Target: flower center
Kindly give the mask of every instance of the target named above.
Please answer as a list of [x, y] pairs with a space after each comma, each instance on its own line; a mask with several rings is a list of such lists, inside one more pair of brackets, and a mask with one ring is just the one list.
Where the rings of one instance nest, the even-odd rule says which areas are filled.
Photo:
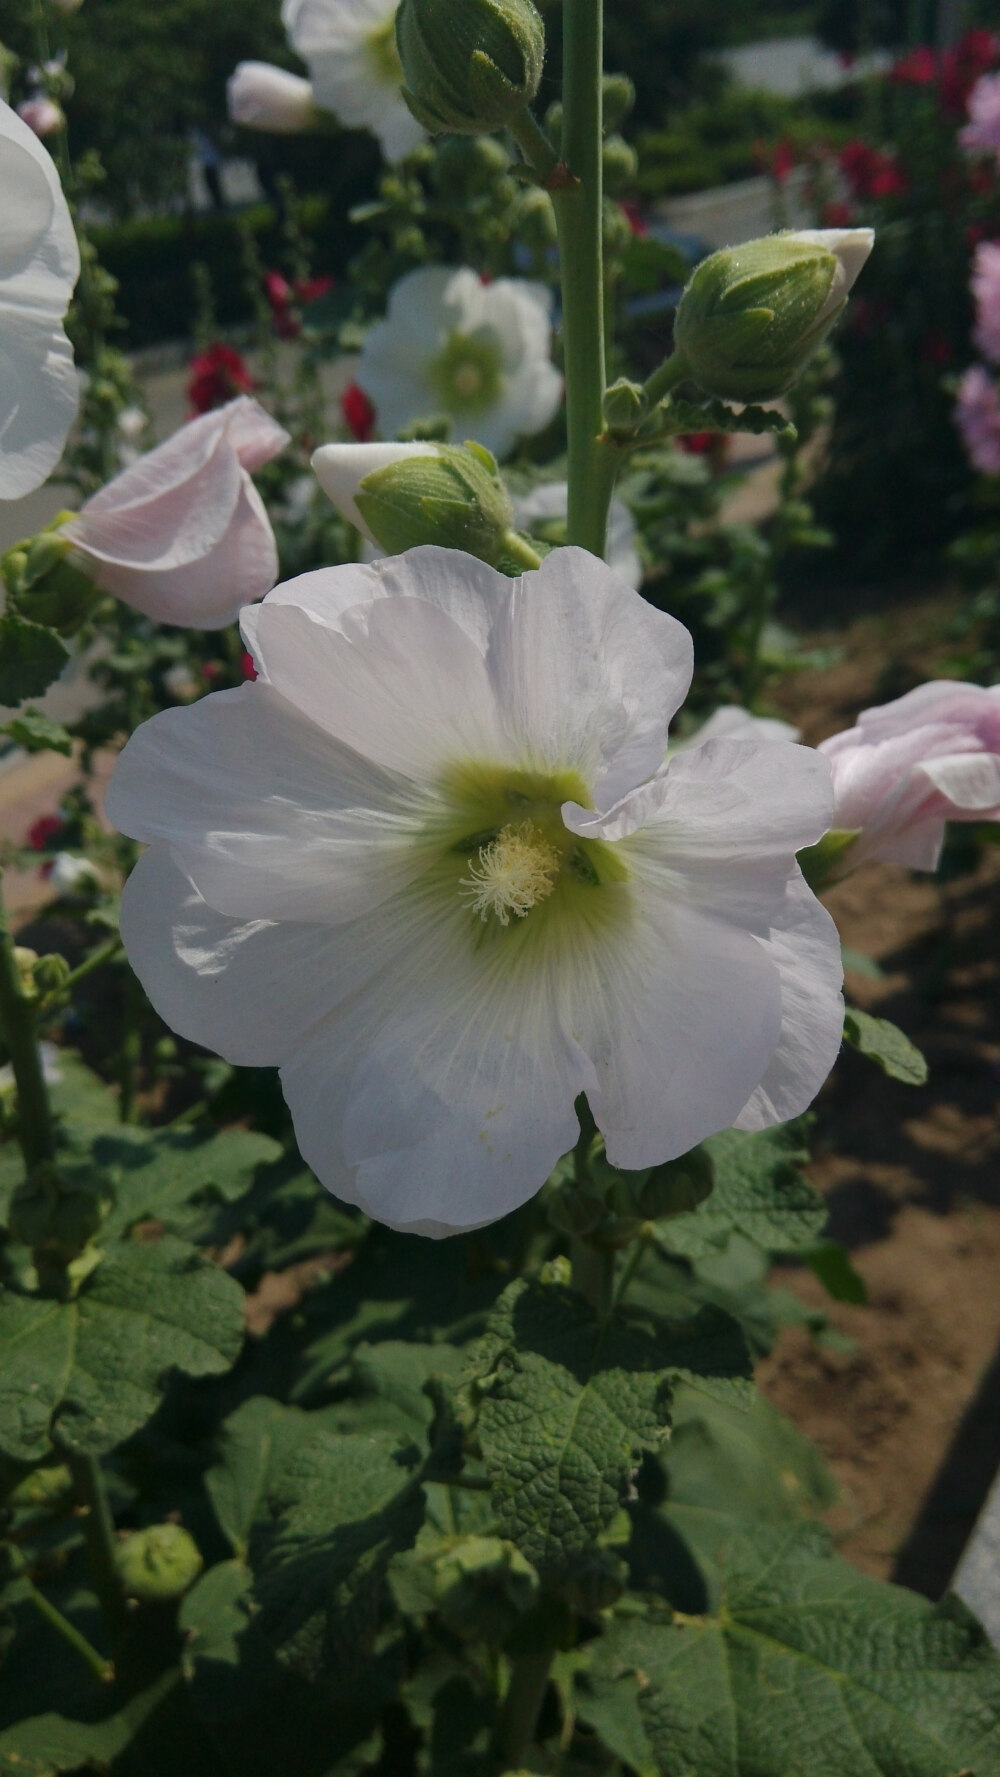
[[501, 392], [502, 362], [500, 350], [495, 340], [484, 331], [477, 334], [465, 334], [455, 331], [449, 337], [443, 349], [429, 365], [429, 379], [445, 409], [471, 415], [482, 412], [495, 404]]
[[374, 29], [364, 41], [370, 65], [378, 81], [382, 84], [400, 87], [403, 81], [403, 72], [396, 45], [395, 28], [395, 17], [393, 13], [385, 22]]
[[478, 865], [470, 866], [469, 875], [460, 879], [462, 897], [484, 922], [494, 913], [502, 926], [508, 926], [511, 913], [521, 919], [537, 904], [552, 893], [561, 863], [558, 851], [547, 843], [530, 821], [519, 825], [507, 824], [492, 842], [479, 848]]

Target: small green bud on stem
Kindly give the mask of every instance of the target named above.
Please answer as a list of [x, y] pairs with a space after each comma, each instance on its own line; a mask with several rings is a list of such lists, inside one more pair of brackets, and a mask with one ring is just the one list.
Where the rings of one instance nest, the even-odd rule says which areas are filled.
[[119, 1542], [115, 1552], [116, 1568], [125, 1594], [144, 1604], [168, 1603], [180, 1598], [197, 1578], [203, 1566], [203, 1558], [190, 1534], [178, 1525], [165, 1523], [132, 1533]]

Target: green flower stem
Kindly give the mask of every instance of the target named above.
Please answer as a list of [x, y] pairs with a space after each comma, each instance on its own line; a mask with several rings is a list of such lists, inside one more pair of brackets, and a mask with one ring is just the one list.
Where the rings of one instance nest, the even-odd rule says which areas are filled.
[[513, 1660], [510, 1682], [502, 1708], [497, 1737], [497, 1748], [506, 1769], [513, 1770], [522, 1765], [525, 1753], [534, 1741], [538, 1720], [548, 1683], [554, 1651], [550, 1649], [522, 1655]]
[[553, 179], [559, 166], [559, 158], [551, 141], [526, 105], [520, 114], [508, 124], [509, 131], [521, 148], [526, 160], [547, 184]]
[[512, 530], [505, 533], [503, 540], [503, 554], [528, 570], [540, 568], [542, 557], [524, 537]]
[[570, 1251], [573, 1287], [583, 1295], [600, 1319], [607, 1319], [613, 1308], [615, 1254], [613, 1250], [590, 1242], [580, 1237], [573, 1237]]
[[604, 442], [603, 400], [606, 381], [604, 317], [602, 126], [603, 0], [563, 0], [564, 85], [563, 94], [563, 158], [566, 177], [549, 181], [559, 232], [567, 413], [569, 487], [567, 541], [602, 557], [606, 554], [607, 522], [619, 454]]
[[36, 1036], [38, 1001], [24, 986], [2, 898], [2, 874], [0, 870], [0, 1023], [10, 1056], [17, 1091], [18, 1109], [18, 1138], [27, 1171], [55, 1157], [55, 1135], [54, 1124]]
[[91, 1644], [33, 1583], [26, 1572], [22, 1572], [21, 1580], [26, 1588], [29, 1601], [39, 1614], [86, 1664], [100, 1683], [111, 1684], [115, 1677], [115, 1666], [96, 1650]]
[[115, 1558], [116, 1536], [100, 1463], [95, 1457], [72, 1454], [66, 1457], [73, 1481], [91, 1577], [108, 1633], [115, 1639], [119, 1636], [126, 1623], [125, 1603]]
[[675, 387], [689, 375], [686, 359], [681, 352], [675, 351], [647, 380], [643, 387], [642, 394], [648, 410], [652, 410], [661, 401], [672, 392]]

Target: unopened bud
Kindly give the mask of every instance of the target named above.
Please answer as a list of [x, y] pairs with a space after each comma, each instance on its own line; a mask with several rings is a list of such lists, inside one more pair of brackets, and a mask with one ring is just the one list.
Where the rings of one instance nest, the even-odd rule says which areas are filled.
[[602, 85], [603, 107], [603, 124], [605, 131], [611, 132], [617, 130], [632, 110], [635, 102], [635, 88], [630, 78], [622, 73], [604, 74]]
[[498, 177], [505, 174], [511, 163], [510, 156], [498, 138], [486, 135], [464, 140], [447, 140], [437, 147], [433, 170], [434, 183], [443, 197], [456, 201], [483, 195], [490, 191]]
[[611, 199], [606, 199], [603, 206], [603, 239], [604, 251], [609, 260], [619, 257], [629, 245], [633, 237], [633, 230], [629, 218], [621, 205]]
[[603, 145], [602, 154], [604, 186], [610, 195], [615, 196], [630, 186], [635, 180], [639, 164], [637, 152], [620, 135], [610, 135]]
[[543, 22], [531, 0], [402, 0], [396, 15], [396, 38], [405, 81], [403, 96], [420, 123], [432, 133], [478, 134], [503, 128], [536, 97], [544, 64], [545, 38]]
[[35, 1168], [15, 1191], [10, 1210], [10, 1230], [16, 1240], [31, 1248], [36, 1257], [49, 1265], [67, 1265], [79, 1256], [98, 1231], [113, 1202], [113, 1193], [105, 1175], [98, 1169], [84, 1165], [60, 1166], [52, 1162], [44, 1162]]
[[41, 996], [48, 997], [60, 992], [71, 974], [69, 962], [56, 951], [40, 957], [35, 964], [33, 970], [34, 985]]
[[26, 997], [35, 998], [37, 992], [34, 973], [35, 968], [39, 960], [38, 955], [34, 950], [23, 946], [16, 946], [14, 950], [14, 958], [18, 973], [22, 991]]
[[514, 509], [493, 457], [479, 445], [421, 444], [400, 445], [330, 445], [317, 450], [312, 462], [321, 486], [341, 512], [372, 542], [391, 555], [422, 544], [435, 544], [468, 552], [495, 566], [503, 556], [514, 525]]
[[277, 66], [256, 61], [246, 61], [238, 64], [227, 83], [228, 113], [232, 121], [245, 127], [276, 134], [300, 134], [315, 128], [321, 120], [309, 81]]
[[37, 536], [18, 543], [0, 559], [0, 571], [13, 603], [23, 616], [68, 637], [77, 632], [101, 596], [93, 580], [74, 560], [70, 540], [62, 533], [61, 526], [72, 514], [62, 512], [54, 522]]
[[552, 199], [547, 192], [538, 187], [528, 187], [521, 193], [514, 226], [517, 235], [534, 253], [543, 254], [555, 246], [557, 239], [557, 223]]
[[610, 431], [627, 433], [635, 431], [646, 413], [641, 386], [625, 378], [620, 378], [608, 388], [604, 397], [603, 408], [605, 423]]
[[696, 268], [680, 302], [675, 323], [675, 345], [686, 361], [689, 374], [707, 394], [727, 400], [750, 402], [775, 400], [790, 388], [843, 312], [848, 295], [871, 250], [874, 236], [870, 229], [785, 232], [712, 254]]
[[164, 1603], [180, 1598], [197, 1578], [203, 1567], [203, 1558], [191, 1535], [180, 1526], [167, 1523], [131, 1533], [117, 1546], [115, 1558], [119, 1577], [127, 1595], [143, 1603]]

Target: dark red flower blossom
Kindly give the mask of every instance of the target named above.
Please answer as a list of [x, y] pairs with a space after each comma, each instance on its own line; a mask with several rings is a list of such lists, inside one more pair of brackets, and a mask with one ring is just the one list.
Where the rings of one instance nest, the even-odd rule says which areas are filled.
[[368, 397], [358, 384], [351, 382], [344, 390], [341, 396], [341, 409], [344, 422], [356, 441], [363, 443], [370, 441], [375, 424], [376, 416], [375, 410]]
[[855, 139], [845, 145], [839, 156], [839, 165], [856, 199], [880, 199], [903, 193], [907, 188], [907, 181], [902, 169], [896, 159], [860, 139]]
[[188, 398], [194, 415], [202, 415], [253, 389], [254, 379], [245, 360], [237, 350], [220, 342], [213, 345], [190, 361], [187, 391]]
[[894, 63], [890, 71], [890, 79], [899, 84], [910, 84], [925, 85], [934, 83], [938, 76], [938, 58], [934, 49], [926, 45], [920, 45], [910, 51]]
[[29, 828], [26, 835], [26, 842], [30, 849], [39, 852], [50, 849], [51, 842], [64, 830], [65, 822], [59, 815], [42, 815]]
[[796, 166], [796, 157], [794, 145], [788, 138], [783, 138], [773, 148], [770, 159], [770, 174], [778, 182], [782, 184], [786, 181]]
[[258, 676], [253, 657], [247, 650], [242, 650], [240, 658], [240, 666], [244, 681], [255, 682]]
[[271, 308], [277, 335], [285, 340], [299, 337], [302, 329], [301, 307], [330, 292], [335, 282], [330, 276], [299, 279], [293, 285], [278, 271], [268, 271], [264, 278], [264, 293]]
[[628, 221], [633, 236], [644, 238], [649, 235], [649, 228], [637, 204], [631, 201], [623, 201], [620, 206]]
[[940, 87], [942, 102], [947, 110], [957, 117], [964, 117], [971, 90], [981, 76], [1000, 64], [1000, 36], [983, 29], [976, 29], [967, 33], [956, 47], [943, 55], [940, 76]]
[[823, 226], [827, 228], [838, 228], [850, 226], [852, 219], [852, 211], [850, 205], [841, 200], [828, 202], [823, 208], [822, 217]]

